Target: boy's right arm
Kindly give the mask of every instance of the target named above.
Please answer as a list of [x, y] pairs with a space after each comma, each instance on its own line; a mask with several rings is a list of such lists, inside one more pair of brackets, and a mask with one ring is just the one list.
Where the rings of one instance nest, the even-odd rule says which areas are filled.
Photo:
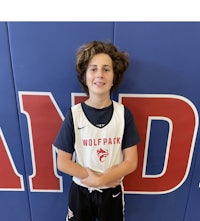
[[72, 154], [66, 152], [62, 150], [58, 149], [57, 167], [60, 171], [69, 175], [77, 177], [81, 179], [83, 179], [87, 177], [88, 175], [87, 169], [81, 166], [74, 162], [73, 162], [72, 158]]

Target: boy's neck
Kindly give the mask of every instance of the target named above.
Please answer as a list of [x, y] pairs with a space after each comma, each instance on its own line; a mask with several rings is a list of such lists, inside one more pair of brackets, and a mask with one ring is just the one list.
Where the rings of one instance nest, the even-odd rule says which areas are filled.
[[89, 97], [85, 102], [87, 105], [93, 107], [97, 109], [100, 109], [110, 106], [112, 102], [110, 98], [110, 97], [102, 99], [98, 98], [98, 99]]

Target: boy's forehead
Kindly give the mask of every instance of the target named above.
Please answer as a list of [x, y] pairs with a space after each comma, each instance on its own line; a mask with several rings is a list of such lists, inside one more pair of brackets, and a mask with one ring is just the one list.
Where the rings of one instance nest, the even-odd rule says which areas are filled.
[[95, 65], [99, 64], [104, 65], [112, 65], [112, 60], [109, 55], [105, 54], [97, 54], [96, 56], [95, 54], [89, 63], [89, 65]]

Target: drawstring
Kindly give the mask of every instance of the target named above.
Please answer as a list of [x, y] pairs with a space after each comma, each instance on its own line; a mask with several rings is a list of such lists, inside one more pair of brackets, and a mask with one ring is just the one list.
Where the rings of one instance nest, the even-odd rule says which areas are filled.
[[102, 189], [90, 187], [89, 189], [88, 187], [88, 190], [91, 194], [93, 190], [94, 192], [95, 190], [102, 193], [104, 191]]

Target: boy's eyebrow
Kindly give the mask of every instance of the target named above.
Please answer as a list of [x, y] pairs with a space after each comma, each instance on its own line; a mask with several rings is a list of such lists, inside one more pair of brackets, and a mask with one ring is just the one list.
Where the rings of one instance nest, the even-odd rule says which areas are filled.
[[[104, 67], [106, 66], [111, 67], [110, 65], [106, 64], [104, 65], [102, 66]], [[97, 66], [99, 65], [93, 64], [88, 65], [91, 66]]]

